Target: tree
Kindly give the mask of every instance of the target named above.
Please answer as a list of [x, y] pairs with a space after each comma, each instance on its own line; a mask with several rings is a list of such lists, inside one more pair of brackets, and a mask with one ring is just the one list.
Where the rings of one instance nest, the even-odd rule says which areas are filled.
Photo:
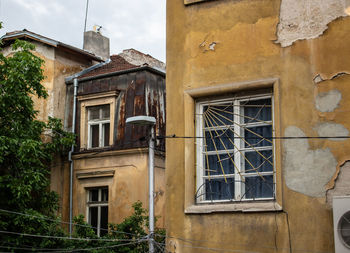
[[[17, 41], [11, 46], [14, 52], [12, 56], [6, 57], [0, 52], [0, 187], [0, 206], [2, 210], [11, 210], [28, 215], [9, 216], [10, 214], [0, 210], [0, 230], [23, 234], [27, 233], [64, 235], [58, 223], [40, 218], [44, 216], [49, 217], [53, 220], [57, 219], [55, 215], [58, 207], [58, 194], [49, 190], [49, 168], [54, 154], [61, 153], [67, 150], [74, 142], [74, 136], [70, 133], [63, 131], [60, 120], [53, 118], [49, 118], [47, 123], [36, 120], [37, 111], [34, 110], [34, 103], [32, 97], [47, 98], [47, 92], [41, 83], [44, 79], [42, 67], [44, 61], [33, 54], [34, 46], [26, 41]], [[21, 237], [10, 234], [0, 233], [0, 245], [13, 245], [46, 246], [54, 242], [39, 238]], [[45, 134], [50, 136], [49, 141], [44, 141]]]

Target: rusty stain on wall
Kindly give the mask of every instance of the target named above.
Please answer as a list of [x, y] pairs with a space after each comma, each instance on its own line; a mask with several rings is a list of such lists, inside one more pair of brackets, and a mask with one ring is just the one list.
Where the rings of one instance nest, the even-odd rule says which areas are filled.
[[280, 10], [280, 19], [277, 28], [277, 34], [278, 38], [277, 43], [280, 43], [282, 47], [286, 47], [292, 45], [292, 43], [298, 40], [309, 39], [315, 38], [323, 34], [328, 27], [329, 23], [338, 18], [348, 16], [345, 12], [346, 6], [346, 0], [282, 0]]

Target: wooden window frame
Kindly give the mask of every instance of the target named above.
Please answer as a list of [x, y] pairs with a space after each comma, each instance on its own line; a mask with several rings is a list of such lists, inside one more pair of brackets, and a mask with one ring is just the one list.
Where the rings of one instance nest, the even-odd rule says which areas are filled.
[[[96, 187], [94, 188], [88, 188], [87, 191], [87, 209], [86, 214], [88, 224], [92, 225], [91, 224], [91, 218], [89, 214], [90, 213], [89, 210], [91, 207], [97, 207], [98, 212], [97, 213], [97, 225], [96, 229], [97, 235], [99, 238], [101, 235], [101, 207], [107, 207], [108, 209], [108, 204], [109, 196], [107, 201], [102, 201], [102, 190], [108, 189], [107, 190], [107, 194], [109, 195], [109, 192], [108, 187]], [[91, 191], [93, 190], [98, 190], [98, 201], [91, 202], [90, 199]], [[108, 216], [107, 219], [108, 221]]]
[[107, 92], [78, 96], [78, 100], [80, 103], [80, 113], [81, 111], [80, 120], [80, 149], [84, 150], [85, 149], [95, 149], [103, 147], [89, 148], [89, 137], [88, 114], [88, 108], [95, 106], [105, 105], [110, 104], [110, 120], [109, 146], [113, 145], [114, 139], [113, 140], [114, 132], [114, 125], [116, 109], [116, 97], [120, 94], [116, 91], [110, 91], [112, 92]]

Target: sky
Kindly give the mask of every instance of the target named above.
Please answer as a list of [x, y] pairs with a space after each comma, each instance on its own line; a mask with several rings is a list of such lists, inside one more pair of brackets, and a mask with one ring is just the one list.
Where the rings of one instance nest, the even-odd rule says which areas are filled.
[[[120, 53], [124, 49], [134, 48], [144, 53], [149, 54], [165, 63], [165, 24], [166, 22], [165, 11], [166, 0], [89, 0], [87, 20], [87, 31], [92, 30], [94, 25], [98, 25], [102, 26], [101, 33], [105, 36], [110, 38], [110, 50], [111, 54], [115, 54]], [[64, 43], [80, 48], [82, 48], [86, 6], [87, 0], [0, 0], [0, 19], [3, 23], [3, 29], [0, 30], [0, 37], [7, 32], [26, 29], [33, 32]]]

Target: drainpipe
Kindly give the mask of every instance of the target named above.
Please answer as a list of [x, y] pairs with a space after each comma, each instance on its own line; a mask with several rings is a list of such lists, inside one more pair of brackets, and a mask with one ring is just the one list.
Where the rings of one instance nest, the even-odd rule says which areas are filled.
[[[76, 117], [77, 98], [78, 82], [78, 77], [79, 77], [95, 69], [103, 66], [111, 62], [111, 61], [112, 60], [108, 59], [104, 62], [102, 62], [85, 69], [80, 72], [66, 78], [65, 79], [66, 84], [71, 83], [73, 80], [74, 92], [73, 102], [72, 123], [72, 128], [71, 132], [75, 135]], [[69, 150], [68, 159], [70, 163], [70, 170], [69, 191], [69, 231], [70, 237], [72, 236], [72, 232], [73, 212], [73, 175], [74, 167], [72, 158], [72, 154], [74, 150], [74, 144], [73, 144], [70, 151]]]
[[[69, 193], [69, 233], [70, 237], [72, 236], [72, 232], [73, 212], [73, 171], [74, 167], [72, 158], [72, 154], [74, 150], [74, 145], [73, 143], [71, 149], [69, 152], [69, 157], [68, 157], [70, 164], [70, 174]], [[78, 81], [77, 77], [73, 79], [74, 90], [73, 105], [72, 124], [72, 128], [71, 132], [75, 135], [76, 115], [76, 103], [77, 97]]]

